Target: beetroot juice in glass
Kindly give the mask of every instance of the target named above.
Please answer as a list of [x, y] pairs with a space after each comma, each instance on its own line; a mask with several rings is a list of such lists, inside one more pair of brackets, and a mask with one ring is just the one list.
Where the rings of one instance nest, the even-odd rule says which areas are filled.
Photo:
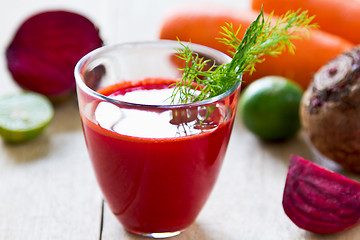
[[[168, 237], [178, 234], [194, 222], [210, 194], [218, 176], [228, 144], [234, 120], [240, 87], [240, 79], [229, 91], [207, 100], [186, 104], [171, 104], [169, 99], [173, 89], [168, 87], [182, 76], [181, 63], [175, 56], [175, 49], [182, 47], [178, 42], [162, 40], [154, 42], [133, 43], [102, 47], [90, 53], [81, 59], [75, 69], [79, 105], [85, 139], [96, 177], [106, 201], [115, 216], [128, 231], [145, 236], [156, 237]], [[231, 59], [225, 54], [204, 46], [190, 44], [193, 51], [217, 64], [228, 63]]]

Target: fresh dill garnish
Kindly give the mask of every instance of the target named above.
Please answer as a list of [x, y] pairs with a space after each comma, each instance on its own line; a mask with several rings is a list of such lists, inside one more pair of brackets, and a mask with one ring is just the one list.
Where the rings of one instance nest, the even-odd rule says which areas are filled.
[[233, 57], [230, 63], [217, 66], [209, 60], [205, 60], [191, 50], [189, 46], [184, 44], [179, 41], [183, 48], [177, 48], [177, 56], [186, 63], [183, 69], [183, 75], [180, 80], [172, 85], [175, 86], [171, 99], [173, 104], [177, 98], [180, 103], [185, 103], [199, 101], [216, 96], [229, 90], [241, 76], [245, 72], [252, 73], [255, 69], [255, 65], [264, 61], [264, 55], [279, 56], [285, 49], [294, 54], [295, 47], [290, 40], [301, 38], [301, 33], [305, 30], [310, 34], [310, 29], [318, 26], [311, 23], [314, 17], [308, 16], [308, 11], [289, 11], [277, 19], [275, 23], [270, 22], [274, 14], [270, 14], [266, 19], [264, 16], [263, 10], [261, 10], [259, 15], [250, 25], [246, 31], [242, 40], [237, 37], [240, 28], [234, 31], [232, 24], [227, 24], [221, 28], [223, 38], [219, 39], [222, 43], [229, 46], [232, 52]]

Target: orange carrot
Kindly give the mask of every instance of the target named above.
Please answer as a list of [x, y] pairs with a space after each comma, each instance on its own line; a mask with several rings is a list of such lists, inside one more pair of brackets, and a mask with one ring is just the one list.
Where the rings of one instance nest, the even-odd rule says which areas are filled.
[[[225, 25], [225, 23], [232, 23], [235, 31], [241, 25], [242, 27], [239, 33], [239, 37], [243, 36], [246, 29], [256, 18], [260, 12], [245, 10], [236, 10], [224, 8], [204, 6], [202, 7], [193, 7], [189, 6], [187, 7], [174, 9], [164, 20], [160, 34], [160, 39], [171, 39], [175, 40], [178, 38], [183, 41], [188, 41], [208, 46], [228, 54], [228, 48], [216, 39], [222, 37], [220, 27]], [[353, 48], [353, 44], [337, 36], [318, 30], [312, 30], [312, 34], [307, 38], [305, 37], [301, 40], [293, 40], [296, 47], [295, 54], [291, 54], [286, 52], [277, 57], [269, 57], [262, 63], [256, 65], [256, 70], [251, 76], [247, 75], [243, 76], [244, 83], [243, 87], [255, 80], [263, 76], [272, 75], [278, 75], [290, 78], [297, 82], [305, 89], [310, 82], [314, 73], [324, 64], [346, 50]]]
[[360, 44], [360, 34], [357, 32], [360, 28], [360, 1], [356, 0], [252, 0], [252, 8], [259, 11], [263, 5], [263, 7], [265, 12], [270, 12], [274, 11], [275, 14], [280, 15], [289, 10], [297, 10], [299, 9], [308, 10], [310, 15], [316, 15], [315, 21], [319, 24], [321, 30], [329, 32], [333, 34], [338, 35], [356, 44]]

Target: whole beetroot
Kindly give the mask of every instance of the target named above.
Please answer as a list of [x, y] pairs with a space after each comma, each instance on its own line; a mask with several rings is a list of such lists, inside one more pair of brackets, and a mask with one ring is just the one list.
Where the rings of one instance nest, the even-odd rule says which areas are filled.
[[360, 172], [360, 47], [356, 47], [350, 51], [343, 53], [323, 67], [315, 74], [312, 83], [304, 94], [301, 105], [301, 120], [304, 131], [315, 148], [325, 156], [354, 171]]
[[97, 27], [88, 19], [78, 14], [66, 11], [46, 11], [35, 15], [29, 18], [20, 26], [8, 47], [6, 53], [8, 68], [14, 79], [22, 88], [43, 94], [51, 99], [56, 99], [63, 98], [75, 90], [75, 81], [73, 73], [75, 65], [80, 58], [90, 51], [103, 45], [103, 42], [99, 35]]

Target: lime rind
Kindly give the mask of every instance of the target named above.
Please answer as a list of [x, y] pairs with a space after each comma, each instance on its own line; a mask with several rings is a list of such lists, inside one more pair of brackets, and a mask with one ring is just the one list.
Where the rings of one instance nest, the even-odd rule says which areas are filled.
[[16, 94], [8, 95], [0, 98], [0, 134], [7, 143], [19, 143], [28, 141], [40, 135], [53, 119], [54, 111], [51, 102], [44, 96], [40, 94], [31, 92], [24, 92]]
[[255, 81], [248, 86], [242, 94], [239, 101], [239, 104], [242, 121], [245, 127], [250, 131], [262, 139], [268, 141], [276, 141], [288, 139], [296, 134], [301, 127], [299, 115], [299, 108], [303, 91], [296, 83], [288, 79], [278, 76], [266, 76]]

